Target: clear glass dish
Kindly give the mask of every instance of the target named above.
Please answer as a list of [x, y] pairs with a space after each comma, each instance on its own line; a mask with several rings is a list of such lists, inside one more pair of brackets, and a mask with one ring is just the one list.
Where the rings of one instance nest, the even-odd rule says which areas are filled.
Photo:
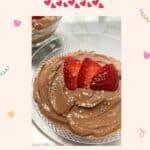
[[[66, 54], [80, 49], [83, 50], [91, 51], [92, 50], [96, 51], [96, 53], [101, 53], [120, 59], [121, 55], [120, 49], [121, 49], [120, 45], [120, 41], [113, 38], [107, 35], [102, 35], [88, 34], [90, 35], [84, 34], [73, 34], [75, 35], [70, 34], [72, 35], [67, 35], [63, 37], [59, 38], [54, 42], [59, 43], [59, 44], [52, 48], [50, 43], [45, 44], [45, 45], [37, 50], [34, 54], [32, 59], [33, 71], [33, 81], [37, 74], [39, 69], [41, 65], [49, 59], [54, 56], [61, 56]], [[120, 130], [117, 131], [103, 138], [92, 139], [81, 137], [72, 133], [72, 132], [62, 129], [58, 128], [44, 116], [40, 112], [38, 107], [34, 100], [33, 101], [33, 111], [32, 118], [34, 123], [40, 130], [40, 131], [50, 139], [59, 145], [85, 145], [83, 144], [90, 145], [99, 145], [106, 144], [110, 143], [114, 141], [120, 140]], [[100, 43], [97, 43], [97, 39], [99, 39]], [[82, 43], [81, 41], [82, 38]]]

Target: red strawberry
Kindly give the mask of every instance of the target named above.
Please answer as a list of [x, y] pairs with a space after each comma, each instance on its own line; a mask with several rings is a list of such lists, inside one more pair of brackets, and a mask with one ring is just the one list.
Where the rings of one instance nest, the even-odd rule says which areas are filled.
[[80, 61], [75, 58], [71, 56], [69, 56], [65, 58], [64, 65], [64, 80], [67, 88], [71, 90], [75, 90], [77, 87], [77, 79], [81, 64]]
[[100, 71], [92, 80], [91, 85], [90, 83], [90, 88], [94, 90], [100, 90], [113, 91], [117, 90], [119, 82], [117, 70], [115, 68], [113, 64], [106, 64]]
[[81, 66], [78, 77], [78, 86], [79, 88], [86, 87], [89, 85], [93, 77], [97, 74], [101, 67], [98, 63], [89, 58], [85, 58]]
[[32, 16], [32, 19], [41, 19], [45, 16]]

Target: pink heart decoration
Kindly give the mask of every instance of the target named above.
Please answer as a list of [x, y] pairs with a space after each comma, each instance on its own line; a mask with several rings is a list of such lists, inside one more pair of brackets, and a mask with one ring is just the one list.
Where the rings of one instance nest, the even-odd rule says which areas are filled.
[[104, 6], [101, 2], [98, 7], [100, 8], [104, 8]]
[[51, 8], [56, 8], [56, 6], [53, 2], [51, 5]]
[[150, 52], [144, 52], [144, 59], [149, 59], [150, 57]]
[[76, 8], [80, 8], [80, 6], [77, 2], [74, 7]]
[[86, 7], [90, 8], [89, 7], [97, 6], [99, 8], [104, 8], [104, 5], [102, 3], [101, 4], [99, 0], [93, 0], [90, 2], [85, 0], [81, 0], [78, 2], [75, 1], [77, 0], [66, 0], [68, 1], [59, 0], [55, 2], [54, 2], [51, 0], [44, 0], [44, 4], [48, 6], [50, 6], [50, 8], [65, 7], [69, 7], [69, 5], [72, 6], [74, 6], [74, 8], [80, 8], [81, 6]]
[[72, 7], [75, 2], [75, 0], [69, 0], [68, 3], [68, 5], [69, 3]]
[[85, 0], [81, 2], [80, 3], [81, 6], [85, 6], [86, 4], [86, 0]]
[[92, 5], [89, 1], [87, 4], [88, 7], [92, 7]]
[[65, 2], [63, 3], [64, 7], [68, 7], [68, 4]]
[[91, 2], [95, 5], [97, 5], [99, 1], [100, 0], [94, 0]]
[[44, 1], [45, 5], [47, 5], [48, 6], [51, 2], [51, 0], [46, 0]]
[[22, 22], [19, 20], [15, 19], [14, 21], [14, 25], [16, 28], [20, 26]]
[[62, 6], [62, 0], [61, 0], [57, 2], [56, 3], [57, 6]]

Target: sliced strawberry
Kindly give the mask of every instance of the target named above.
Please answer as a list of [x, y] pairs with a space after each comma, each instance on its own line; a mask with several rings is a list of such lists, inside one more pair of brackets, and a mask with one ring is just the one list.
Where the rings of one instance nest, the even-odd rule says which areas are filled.
[[64, 65], [64, 80], [67, 88], [71, 90], [75, 90], [77, 87], [77, 79], [81, 64], [80, 61], [75, 58], [71, 56], [69, 56], [65, 58]]
[[32, 19], [41, 19], [45, 16], [32, 16]]
[[113, 91], [117, 90], [119, 84], [119, 80], [117, 71], [114, 66], [113, 64], [106, 64], [95, 77], [94, 76], [91, 82], [90, 87], [90, 88], [94, 90], [100, 90]]
[[101, 67], [98, 63], [89, 58], [85, 58], [81, 66], [78, 77], [78, 87], [80, 88], [84, 87], [88, 87], [88, 86], [90, 83], [93, 77], [97, 74]]

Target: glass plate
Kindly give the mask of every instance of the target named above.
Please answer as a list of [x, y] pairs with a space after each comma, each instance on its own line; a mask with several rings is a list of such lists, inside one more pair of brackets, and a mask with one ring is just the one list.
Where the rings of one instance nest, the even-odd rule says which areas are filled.
[[[66, 54], [80, 49], [83, 50], [91, 51], [93, 50], [97, 52], [95, 53], [101, 53], [120, 59], [121, 55], [121, 52], [120, 41], [112, 38], [107, 35], [101, 35], [89, 34], [88, 36], [83, 34], [76, 34], [72, 35], [73, 34], [62, 37], [55, 38], [55, 40], [50, 43], [48, 43], [41, 47], [33, 54], [32, 61], [33, 77], [33, 81], [40, 68], [40, 66], [50, 58], [54, 56], [61, 56]], [[32, 106], [32, 116], [33, 122], [40, 131], [47, 137], [54, 142], [59, 145], [84, 145], [82, 144], [91, 145], [91, 144], [98, 145], [107, 144], [112, 142], [115, 141], [120, 140], [120, 130], [117, 131], [101, 139], [99, 138], [92, 139], [81, 137], [63, 129], [59, 129], [44, 116], [40, 113], [38, 106], [33, 99]], [[82, 42], [80, 41], [82, 38]]]

